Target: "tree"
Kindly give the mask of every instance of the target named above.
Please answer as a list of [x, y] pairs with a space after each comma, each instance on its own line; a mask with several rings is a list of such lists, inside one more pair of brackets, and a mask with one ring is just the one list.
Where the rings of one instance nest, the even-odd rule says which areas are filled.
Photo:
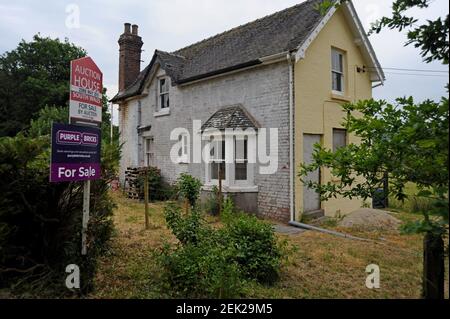
[[[347, 113], [344, 124], [348, 131], [361, 138], [361, 144], [352, 144], [339, 149], [335, 153], [316, 144], [313, 164], [301, 166], [299, 176], [306, 186], [316, 190], [324, 200], [339, 196], [350, 198], [359, 197], [365, 199], [373, 197], [377, 190], [383, 187], [386, 177], [390, 180], [387, 192], [400, 200], [405, 200], [410, 194], [405, 194], [405, 186], [409, 183], [414, 183], [419, 188], [415, 196], [427, 198], [433, 202], [433, 208], [423, 213], [423, 220], [405, 225], [403, 231], [424, 234], [424, 265], [423, 294], [425, 298], [444, 298], [444, 239], [448, 234], [449, 206], [448, 198], [449, 174], [448, 167], [449, 135], [449, 107], [448, 98], [444, 97], [438, 102], [427, 100], [418, 104], [411, 98], [398, 98], [395, 105], [382, 101], [368, 100], [344, 105], [343, 108]], [[432, 0], [396, 0], [393, 5], [392, 17], [384, 17], [372, 26], [371, 33], [387, 28], [400, 30], [409, 29], [406, 45], [414, 44], [420, 50], [425, 62], [440, 61], [444, 64], [448, 64], [448, 36], [449, 26], [448, 13], [444, 23], [441, 18], [417, 26], [418, 20], [405, 14], [409, 8], [428, 8]], [[307, 174], [320, 168], [329, 169], [341, 182], [323, 184], [306, 181]], [[323, 12], [337, 2], [325, 1], [319, 9]], [[341, 0], [337, 5], [347, 0]]]
[[13, 136], [22, 130], [27, 129], [31, 119], [36, 118], [40, 110], [46, 106], [67, 106], [69, 98], [70, 61], [86, 56], [85, 50], [71, 43], [67, 39], [63, 42], [58, 39], [42, 37], [37, 33], [31, 42], [21, 41], [15, 50], [0, 55], [0, 136]]

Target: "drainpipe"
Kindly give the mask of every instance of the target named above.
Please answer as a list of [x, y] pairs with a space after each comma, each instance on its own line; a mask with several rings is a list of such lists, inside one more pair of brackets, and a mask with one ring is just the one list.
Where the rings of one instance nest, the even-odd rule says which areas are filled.
[[290, 131], [289, 134], [290, 138], [289, 138], [290, 170], [290, 221], [295, 223], [295, 214], [294, 191], [294, 181], [295, 175], [294, 177], [295, 172], [294, 165], [295, 165], [294, 160], [294, 76], [293, 78], [294, 67], [291, 53], [287, 53], [287, 57], [289, 69], [289, 123], [290, 121], [289, 127]]

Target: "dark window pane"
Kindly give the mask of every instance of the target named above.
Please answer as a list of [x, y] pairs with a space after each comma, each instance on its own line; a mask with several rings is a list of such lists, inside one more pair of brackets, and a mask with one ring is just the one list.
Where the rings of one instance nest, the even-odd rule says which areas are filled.
[[166, 79], [161, 79], [160, 82], [160, 93], [165, 93], [166, 91]]
[[160, 99], [161, 109], [169, 108], [169, 94], [162, 94], [161, 96], [160, 94]]
[[235, 166], [235, 180], [238, 181], [243, 181], [247, 180], [247, 163], [236, 163]]
[[343, 91], [342, 78], [342, 74], [341, 74], [334, 72], [332, 74], [332, 89], [335, 91], [341, 92]]
[[211, 179], [214, 180], [218, 180], [219, 178], [219, 169], [221, 170], [221, 174], [222, 180], [225, 180], [226, 170], [225, 163], [220, 163], [215, 162], [211, 163]]

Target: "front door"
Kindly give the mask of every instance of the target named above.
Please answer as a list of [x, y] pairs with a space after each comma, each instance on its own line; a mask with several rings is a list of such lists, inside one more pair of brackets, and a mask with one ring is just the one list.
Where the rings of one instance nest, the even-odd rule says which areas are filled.
[[[321, 210], [321, 206], [320, 195], [314, 190], [304, 186], [303, 201], [304, 213], [314, 212], [315, 211]], [[321, 142], [321, 135], [305, 134], [303, 141], [304, 148], [303, 150], [304, 158], [303, 160], [306, 165], [313, 163], [313, 157], [314, 145]], [[320, 183], [320, 170], [307, 174], [306, 181], [311, 181], [316, 183]]]

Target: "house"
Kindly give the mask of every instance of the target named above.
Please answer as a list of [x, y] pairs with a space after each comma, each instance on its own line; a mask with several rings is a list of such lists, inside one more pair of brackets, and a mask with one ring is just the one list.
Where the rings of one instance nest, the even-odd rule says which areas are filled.
[[[233, 198], [238, 207], [262, 216], [283, 221], [299, 220], [306, 214], [335, 216], [348, 213], [361, 207], [363, 203], [359, 200], [338, 199], [322, 202], [316, 193], [303, 186], [297, 177], [299, 164], [311, 161], [313, 145], [318, 142], [329, 148], [337, 148], [348, 143], [358, 143], [357, 139], [342, 128], [342, 103], [371, 98], [373, 86], [383, 85], [384, 75], [373, 49], [365, 33], [352, 3], [348, 2], [338, 8], [332, 7], [323, 15], [317, 9], [318, 0], [309, 0], [295, 6], [225, 32], [174, 52], [155, 51], [150, 64], [141, 72], [140, 67], [142, 42], [136, 25], [125, 24], [125, 32], [120, 36], [119, 92], [112, 102], [119, 105], [121, 138], [124, 145], [120, 174], [123, 181], [126, 168], [149, 165], [158, 167], [167, 181], [172, 182], [185, 172], [197, 177], [205, 184], [203, 192], [208, 193], [222, 180], [224, 193]], [[334, 179], [329, 171], [324, 170], [307, 177], [313, 180], [326, 182]], [[175, 144], [179, 150], [174, 152]]]

